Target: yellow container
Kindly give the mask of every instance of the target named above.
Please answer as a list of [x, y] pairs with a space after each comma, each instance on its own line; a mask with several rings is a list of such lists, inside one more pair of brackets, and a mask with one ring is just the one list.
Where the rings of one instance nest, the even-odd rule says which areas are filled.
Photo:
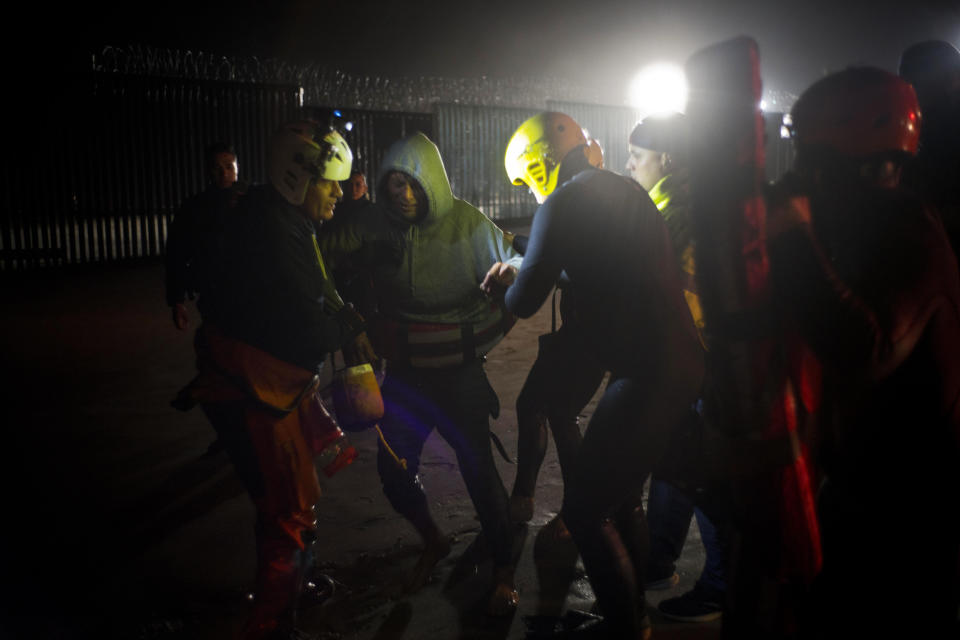
[[369, 363], [343, 369], [334, 375], [332, 391], [335, 411], [341, 427], [348, 430], [355, 430], [369, 428], [383, 417], [384, 407], [382, 396], [372, 367]]

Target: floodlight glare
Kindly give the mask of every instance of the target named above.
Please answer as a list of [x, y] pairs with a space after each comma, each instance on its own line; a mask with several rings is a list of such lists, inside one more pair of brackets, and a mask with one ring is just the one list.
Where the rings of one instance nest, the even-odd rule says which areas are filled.
[[685, 112], [687, 97], [687, 84], [684, 72], [680, 66], [669, 63], [655, 63], [643, 68], [634, 78], [629, 87], [629, 103], [645, 115], [664, 114], [674, 112]]

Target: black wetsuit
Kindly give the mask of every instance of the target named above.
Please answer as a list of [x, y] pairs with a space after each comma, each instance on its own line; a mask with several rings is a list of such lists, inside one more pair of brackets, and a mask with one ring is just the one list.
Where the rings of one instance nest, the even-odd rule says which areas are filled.
[[[540, 336], [537, 355], [517, 399], [518, 450], [516, 475], [512, 495], [533, 498], [537, 476], [547, 450], [547, 423], [553, 435], [565, 487], [569, 482], [577, 452], [582, 441], [578, 416], [601, 384], [605, 371], [591, 351], [584, 346], [576, 317], [575, 288], [566, 276], [561, 275], [557, 283], [561, 324], [550, 333]], [[561, 185], [581, 171], [591, 168], [584, 157], [574, 154], [561, 165], [558, 181]], [[518, 235], [513, 244], [523, 255], [527, 251], [529, 237]]]
[[673, 426], [680, 423], [699, 393], [703, 372], [703, 358], [690, 313], [682, 297], [679, 271], [665, 223], [649, 197], [635, 182], [607, 171], [586, 169], [553, 193], [536, 212], [524, 261], [515, 283], [506, 292], [507, 309], [519, 317], [529, 317], [541, 307], [561, 273], [565, 272], [577, 293], [571, 310], [577, 327], [576, 340], [612, 377], [586, 432], [564, 500], [563, 514], [577, 544], [604, 615], [617, 637], [635, 635], [647, 624], [636, 568], [620, 540], [603, 521], [633, 497], [661, 456]]

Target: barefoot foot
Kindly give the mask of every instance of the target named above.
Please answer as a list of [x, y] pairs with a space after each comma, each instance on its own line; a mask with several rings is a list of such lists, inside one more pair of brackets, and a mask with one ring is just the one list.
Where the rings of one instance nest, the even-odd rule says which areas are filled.
[[414, 593], [423, 587], [429, 580], [432, 572], [436, 565], [451, 553], [451, 544], [449, 538], [442, 535], [425, 544], [423, 551], [405, 586], [405, 592]]
[[494, 589], [488, 602], [487, 615], [500, 617], [509, 615], [516, 611], [519, 601], [519, 595], [515, 588], [514, 579], [515, 568], [511, 565], [494, 568]]

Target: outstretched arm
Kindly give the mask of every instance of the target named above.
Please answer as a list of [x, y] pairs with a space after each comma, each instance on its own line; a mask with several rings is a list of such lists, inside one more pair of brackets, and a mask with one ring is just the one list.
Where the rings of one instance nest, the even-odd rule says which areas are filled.
[[505, 298], [507, 309], [518, 318], [527, 318], [533, 315], [544, 303], [562, 271], [563, 245], [563, 218], [559, 210], [557, 198], [551, 198], [540, 207], [535, 215], [529, 239], [521, 266], [512, 285], [507, 289]]

